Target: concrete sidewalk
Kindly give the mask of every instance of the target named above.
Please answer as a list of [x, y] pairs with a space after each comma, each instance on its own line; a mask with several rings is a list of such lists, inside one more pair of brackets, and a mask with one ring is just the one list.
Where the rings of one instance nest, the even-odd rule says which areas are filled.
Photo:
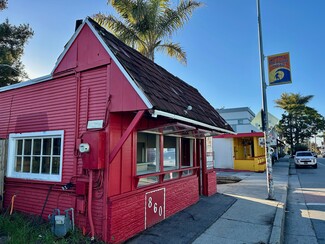
[[221, 172], [216, 175], [226, 175], [240, 177], [242, 181], [232, 184], [226, 184], [218, 185], [218, 192], [230, 196], [235, 197], [237, 200], [217, 221], [193, 242], [194, 244], [209, 243], [225, 243], [229, 244], [248, 243], [282, 243], [285, 214], [285, 208], [287, 197], [289, 162], [289, 157], [285, 157], [274, 164], [273, 169], [274, 189], [276, 201], [266, 200], [267, 196], [267, 188], [266, 173], [240, 172]]
[[200, 244], [213, 243], [237, 244], [240, 243], [282, 243], [284, 222], [285, 206], [287, 197], [289, 162], [288, 157], [277, 161], [273, 167], [274, 189], [276, 201], [264, 200], [267, 198], [266, 173], [242, 172], [218, 172], [216, 177], [221, 176], [238, 177], [242, 179], [240, 182], [228, 184], [218, 184], [217, 188], [218, 193], [210, 197], [201, 197], [199, 202], [174, 215], [144, 231], [138, 235], [125, 242], [129, 244], [146, 243], [166, 244], [165, 243], [185, 244], [190, 243]]

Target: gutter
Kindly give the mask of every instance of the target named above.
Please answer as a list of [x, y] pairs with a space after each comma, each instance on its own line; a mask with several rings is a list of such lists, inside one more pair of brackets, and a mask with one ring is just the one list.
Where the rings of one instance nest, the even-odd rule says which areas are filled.
[[238, 133], [218, 127], [214, 126], [201, 122], [191, 119], [181, 116], [158, 110], [154, 110], [152, 114], [152, 117], [162, 116], [174, 119], [185, 122], [193, 124], [207, 128], [212, 130], [219, 131], [225, 133], [233, 134], [235, 134], [234, 135]]
[[50, 75], [47, 75], [33, 79], [25, 81], [15, 84], [7, 86], [5, 86], [0, 88], [0, 92], [2, 92], [10, 90], [16, 89], [27, 86], [32, 85], [46, 81], [51, 79], [52, 77], [51, 73]]

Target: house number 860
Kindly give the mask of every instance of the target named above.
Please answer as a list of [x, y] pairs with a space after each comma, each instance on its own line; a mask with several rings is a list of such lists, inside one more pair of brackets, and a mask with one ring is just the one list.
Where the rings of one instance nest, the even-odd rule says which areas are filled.
[[153, 207], [153, 210], [156, 215], [157, 211], [158, 210], [158, 215], [161, 216], [162, 216], [163, 211], [163, 207], [161, 206], [160, 205], [158, 209], [157, 208], [158, 203], [157, 205], [157, 203], [153, 203], [152, 201], [152, 197], [149, 197], [148, 202], [148, 207], [149, 209]]

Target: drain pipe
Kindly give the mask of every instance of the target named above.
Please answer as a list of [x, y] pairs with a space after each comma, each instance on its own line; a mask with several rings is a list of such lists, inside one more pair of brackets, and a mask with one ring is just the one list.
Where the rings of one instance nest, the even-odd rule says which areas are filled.
[[95, 237], [95, 230], [93, 221], [92, 212], [92, 197], [93, 179], [93, 171], [91, 170], [89, 170], [89, 181], [88, 198], [88, 218], [90, 226], [91, 232], [91, 241], [94, 241]]

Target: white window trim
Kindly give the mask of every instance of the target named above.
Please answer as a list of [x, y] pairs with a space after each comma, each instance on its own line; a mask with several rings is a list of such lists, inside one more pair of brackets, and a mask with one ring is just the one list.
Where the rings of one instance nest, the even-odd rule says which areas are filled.
[[[56, 131], [33, 132], [25, 133], [15, 133], [9, 135], [8, 150], [8, 160], [7, 173], [7, 177], [17, 178], [21, 179], [34, 180], [51, 181], [60, 182], [62, 179], [62, 170], [63, 154], [64, 134], [64, 130], [58, 130]], [[50, 137], [53, 136], [60, 136], [61, 138], [60, 167], [58, 175], [43, 174], [39, 174], [22, 172], [15, 172], [14, 168], [15, 166], [15, 160], [16, 140], [22, 138], [26, 139], [40, 137]]]

